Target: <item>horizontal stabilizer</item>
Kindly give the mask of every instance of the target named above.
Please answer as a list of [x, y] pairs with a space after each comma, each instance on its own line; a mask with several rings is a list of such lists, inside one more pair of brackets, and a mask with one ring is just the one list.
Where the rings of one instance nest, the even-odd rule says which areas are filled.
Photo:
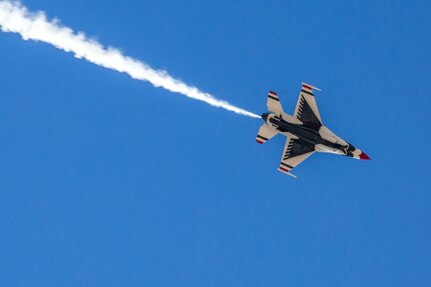
[[262, 144], [264, 143], [273, 137], [278, 134], [278, 131], [269, 127], [269, 126], [265, 124], [263, 125], [262, 125], [256, 137], [256, 142], [260, 143], [258, 144]]

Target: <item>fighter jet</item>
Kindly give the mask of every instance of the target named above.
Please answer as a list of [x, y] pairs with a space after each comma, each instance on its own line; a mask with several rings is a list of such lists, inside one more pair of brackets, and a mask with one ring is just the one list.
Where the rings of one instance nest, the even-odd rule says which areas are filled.
[[281, 134], [287, 136], [287, 138], [281, 160], [278, 170], [291, 176], [296, 177], [289, 172], [310, 156], [316, 152], [323, 152], [336, 154], [363, 160], [368, 160], [370, 159], [364, 152], [337, 136], [323, 124], [322, 120], [317, 107], [313, 91], [319, 89], [303, 82], [302, 87], [293, 117], [284, 112], [279, 99], [276, 93], [272, 91], [268, 92], [267, 106], [269, 113], [263, 113], [261, 116], [265, 123], [261, 126], [257, 135], [256, 140], [259, 144], [265, 143], [277, 134]]

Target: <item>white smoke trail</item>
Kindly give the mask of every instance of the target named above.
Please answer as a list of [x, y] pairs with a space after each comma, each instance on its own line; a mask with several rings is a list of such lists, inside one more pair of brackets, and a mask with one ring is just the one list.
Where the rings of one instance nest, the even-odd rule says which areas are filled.
[[70, 28], [60, 25], [58, 20], [49, 21], [44, 12], [40, 12], [34, 13], [30, 11], [19, 2], [7, 0], [0, 0], [0, 27], [2, 31], [7, 32], [19, 33], [24, 40], [28, 40], [41, 41], [52, 45], [59, 49], [73, 53], [76, 58], [83, 58], [90, 62], [103, 67], [126, 73], [133, 78], [149, 82], [156, 87], [161, 87], [173, 92], [181, 94], [191, 98], [205, 102], [213, 106], [225, 109], [241, 115], [257, 118], [261, 118], [258, 115], [237, 107], [225, 101], [220, 100], [209, 94], [202, 92], [195, 87], [190, 86], [179, 80], [173, 78], [164, 71], [152, 69], [149, 65], [124, 55], [119, 50], [109, 47], [105, 47], [96, 41], [88, 38], [82, 33], [76, 33]]

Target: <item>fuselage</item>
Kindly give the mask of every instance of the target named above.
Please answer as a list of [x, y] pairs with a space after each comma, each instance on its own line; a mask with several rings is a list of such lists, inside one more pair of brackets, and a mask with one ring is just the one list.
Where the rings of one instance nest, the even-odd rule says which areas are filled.
[[352, 157], [362, 160], [365, 154], [355, 147], [337, 136], [326, 127], [324, 125], [318, 126], [307, 126], [303, 123], [289, 115], [285, 114], [263, 113], [262, 118], [269, 127], [276, 130], [280, 133], [286, 136], [297, 139], [304, 142], [315, 146], [315, 150], [319, 152], [326, 152]]

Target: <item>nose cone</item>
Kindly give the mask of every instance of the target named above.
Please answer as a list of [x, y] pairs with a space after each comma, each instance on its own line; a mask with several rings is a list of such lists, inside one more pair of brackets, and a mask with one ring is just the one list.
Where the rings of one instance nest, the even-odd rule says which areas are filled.
[[263, 113], [261, 116], [264, 121], [266, 122], [268, 117], [269, 113]]
[[370, 159], [366, 153], [362, 152], [359, 154], [359, 158], [362, 160], [370, 160]]

